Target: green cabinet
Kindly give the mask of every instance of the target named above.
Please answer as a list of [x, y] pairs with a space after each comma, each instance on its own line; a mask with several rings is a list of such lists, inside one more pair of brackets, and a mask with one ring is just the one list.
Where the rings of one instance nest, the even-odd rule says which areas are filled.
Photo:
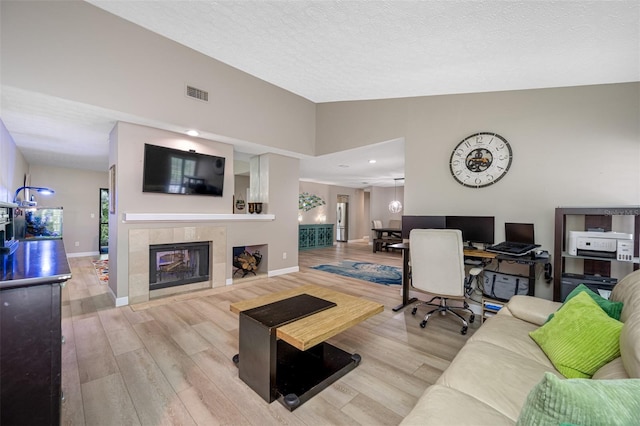
[[323, 247], [331, 247], [333, 244], [333, 238], [334, 234], [333, 229], [333, 224], [311, 224], [309, 225], [299, 225], [299, 250], [318, 248]]

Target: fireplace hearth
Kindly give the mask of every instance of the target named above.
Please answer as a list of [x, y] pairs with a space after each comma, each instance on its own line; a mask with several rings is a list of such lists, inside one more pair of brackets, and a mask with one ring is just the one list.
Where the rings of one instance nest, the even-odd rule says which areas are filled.
[[210, 271], [209, 258], [210, 242], [192, 242], [188, 243], [181, 243], [149, 245], [149, 289], [152, 290], [189, 284], [206, 281], [210, 280]]

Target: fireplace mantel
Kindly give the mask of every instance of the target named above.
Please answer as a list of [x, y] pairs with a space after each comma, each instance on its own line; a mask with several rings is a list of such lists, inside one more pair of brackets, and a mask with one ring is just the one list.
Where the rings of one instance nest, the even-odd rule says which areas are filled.
[[275, 214], [215, 214], [193, 213], [123, 213], [122, 218], [123, 222], [205, 222], [228, 221], [271, 221], [275, 220]]

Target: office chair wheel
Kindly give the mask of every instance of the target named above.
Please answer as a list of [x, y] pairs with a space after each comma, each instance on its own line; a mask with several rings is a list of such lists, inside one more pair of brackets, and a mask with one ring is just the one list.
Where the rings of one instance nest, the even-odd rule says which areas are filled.
[[425, 328], [427, 324], [427, 321], [424, 321], [424, 320], [420, 322], [420, 326], [421, 328]]
[[475, 319], [475, 315], [472, 314], [469, 319], [469, 323], [474, 323]]
[[414, 307], [411, 312], [411, 314], [415, 316], [417, 312], [417, 309], [419, 308], [415, 307]]
[[463, 326], [461, 330], [461, 334], [464, 335], [468, 334], [467, 333], [468, 328], [467, 326]]

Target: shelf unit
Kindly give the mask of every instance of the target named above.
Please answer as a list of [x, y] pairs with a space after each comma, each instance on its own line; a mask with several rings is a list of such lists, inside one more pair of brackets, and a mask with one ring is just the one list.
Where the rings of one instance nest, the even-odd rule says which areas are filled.
[[[561, 301], [561, 295], [562, 277], [565, 271], [566, 261], [570, 259], [581, 259], [583, 263], [583, 274], [598, 275], [605, 277], [611, 277], [611, 264], [619, 261], [615, 259], [600, 258], [592, 256], [576, 256], [567, 254], [568, 231], [583, 231], [589, 228], [597, 228], [606, 231], [621, 231], [617, 229], [611, 229], [615, 226], [613, 218], [617, 216], [633, 216], [633, 223], [634, 251], [633, 270], [637, 270], [640, 266], [638, 258], [640, 253], [640, 206], [630, 206], [628, 207], [559, 207], [555, 209], [554, 267], [553, 296], [553, 301]], [[584, 229], [568, 229], [567, 216], [584, 216]]]
[[495, 315], [507, 302], [490, 298], [482, 295], [482, 322], [491, 317]]

